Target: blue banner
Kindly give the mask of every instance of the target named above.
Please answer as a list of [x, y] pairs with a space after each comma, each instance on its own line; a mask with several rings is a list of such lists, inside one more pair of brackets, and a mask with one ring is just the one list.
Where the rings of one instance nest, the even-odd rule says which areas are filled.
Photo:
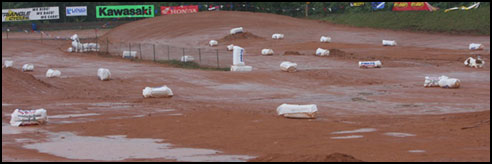
[[384, 9], [385, 3], [386, 2], [372, 2], [371, 1], [373, 10]]

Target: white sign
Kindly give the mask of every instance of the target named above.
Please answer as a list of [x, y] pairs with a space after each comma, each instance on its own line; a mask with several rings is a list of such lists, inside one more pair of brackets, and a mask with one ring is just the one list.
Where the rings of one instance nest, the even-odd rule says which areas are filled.
[[34, 8], [29, 8], [9, 9], [2, 9], [2, 22], [17, 21], [39, 20], [59, 19], [60, 18], [59, 13], [59, 7], [36, 7]]
[[87, 16], [87, 6], [72, 6], [70, 7], [66, 7], [66, 16]]

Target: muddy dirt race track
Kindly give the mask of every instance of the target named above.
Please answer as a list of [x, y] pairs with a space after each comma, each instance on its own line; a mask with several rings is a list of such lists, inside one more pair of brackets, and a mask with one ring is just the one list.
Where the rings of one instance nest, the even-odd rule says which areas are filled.
[[[245, 48], [245, 64], [254, 67], [252, 72], [213, 71], [177, 68], [148, 61], [132, 61], [115, 57], [103, 57], [94, 53], [69, 53], [64, 50], [71, 45], [69, 40], [44, 40], [8, 39], [2, 34], [2, 61], [14, 60], [13, 68], [2, 68], [2, 161], [490, 161], [490, 36], [474, 36], [420, 33], [348, 27], [323, 22], [262, 13], [218, 11], [179, 15], [162, 16], [128, 23], [107, 31], [99, 38], [112, 41], [169, 44], [175, 46], [206, 48], [209, 40], [219, 40], [218, 49], [225, 49], [230, 43]], [[47, 109], [49, 121], [46, 125], [18, 127], [9, 126], [10, 115], [17, 109]], [[316, 119], [290, 119], [277, 115], [276, 108], [283, 103], [294, 104], [317, 104], [318, 112]], [[461, 79], [461, 88], [449, 89], [437, 87], [424, 88], [424, 76], [445, 76]], [[145, 87], [155, 87], [166, 85], [175, 93], [172, 98], [143, 98], [142, 91]], [[483, 68], [466, 67], [463, 63], [467, 58], [480, 56], [486, 63]], [[358, 67], [358, 61], [382, 60], [383, 68], [363, 69]], [[91, 35], [91, 31], [51, 31], [52, 34], [67, 37], [76, 33], [82, 38]], [[96, 74], [99, 67], [108, 68], [113, 75], [110, 81], [99, 81]], [[283, 61], [298, 63], [297, 72], [282, 72], [278, 66]], [[235, 38], [227, 37], [230, 29], [242, 26], [249, 36]], [[49, 68], [61, 70], [61, 78], [46, 78], [45, 73]], [[331, 49], [330, 56], [321, 57], [313, 55], [317, 48]], [[469, 43], [483, 43], [485, 50], [468, 50]], [[380, 45], [383, 39], [397, 41], [398, 46], [388, 47]], [[264, 56], [260, 54], [262, 48], [272, 48], [276, 53], [272, 56]], [[22, 65], [32, 63], [35, 67], [34, 72], [21, 72]], [[271, 40], [272, 33], [285, 33], [285, 40]], [[321, 35], [331, 36], [332, 43], [319, 43]], [[11, 32], [9, 38], [28, 36], [27, 34]]]

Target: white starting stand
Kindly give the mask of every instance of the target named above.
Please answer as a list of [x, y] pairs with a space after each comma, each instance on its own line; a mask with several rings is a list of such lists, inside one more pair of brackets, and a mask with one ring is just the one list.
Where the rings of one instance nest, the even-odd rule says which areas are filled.
[[246, 66], [244, 62], [244, 52], [245, 54], [244, 48], [238, 46], [234, 46], [233, 49], [233, 64], [231, 67], [231, 72], [247, 72], [252, 71], [252, 66]]

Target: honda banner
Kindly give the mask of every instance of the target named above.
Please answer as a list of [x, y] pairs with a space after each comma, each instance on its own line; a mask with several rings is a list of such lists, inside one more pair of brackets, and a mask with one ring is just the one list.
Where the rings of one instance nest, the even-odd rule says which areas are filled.
[[198, 5], [191, 5], [187, 6], [161, 6], [161, 15], [178, 14], [195, 13], [199, 12], [198, 11]]
[[412, 11], [417, 10], [430, 11], [434, 11], [438, 9], [434, 7], [429, 4], [430, 3], [424, 2], [394, 2], [393, 11]]

